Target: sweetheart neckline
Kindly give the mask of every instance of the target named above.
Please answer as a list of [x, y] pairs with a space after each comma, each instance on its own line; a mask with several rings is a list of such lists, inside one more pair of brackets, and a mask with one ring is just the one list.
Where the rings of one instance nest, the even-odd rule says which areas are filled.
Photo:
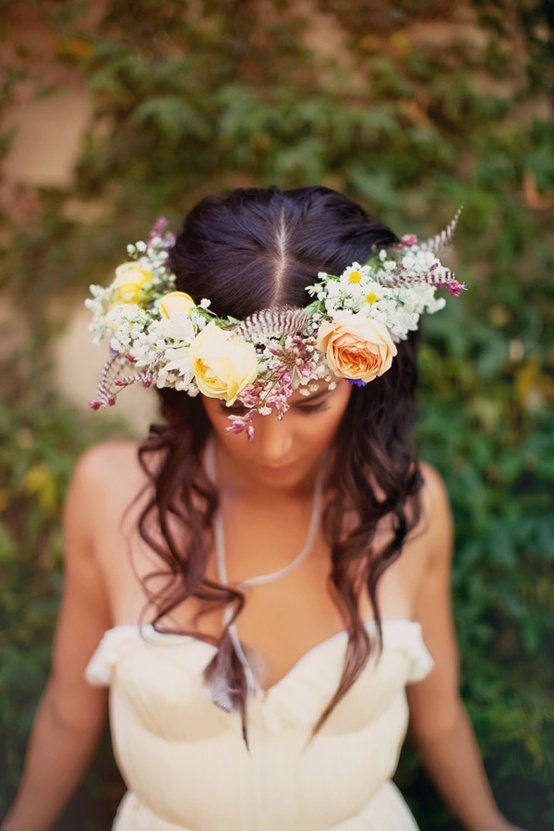
[[[217, 649], [215, 645], [197, 638], [192, 635], [157, 630], [152, 623], [120, 623], [105, 631], [104, 636], [120, 631], [126, 630], [133, 631], [142, 636], [145, 631], [149, 635], [141, 640], [145, 643], [151, 643], [163, 641], [177, 643], [191, 643], [200, 644], [214, 651]], [[257, 693], [263, 697], [271, 695], [294, 675], [297, 669], [304, 663], [328, 645], [347, 636], [347, 630], [343, 629], [338, 632], [319, 642], [300, 656], [283, 675], [268, 687], [264, 687], [257, 683]], [[381, 621], [384, 632], [387, 627], [406, 627], [417, 633], [422, 646], [427, 653], [427, 650], [421, 634], [421, 623], [407, 618], [386, 618]], [[364, 627], [368, 630], [376, 631], [377, 626], [374, 618], [363, 622]], [[383, 647], [386, 648], [386, 635], [383, 639]]]

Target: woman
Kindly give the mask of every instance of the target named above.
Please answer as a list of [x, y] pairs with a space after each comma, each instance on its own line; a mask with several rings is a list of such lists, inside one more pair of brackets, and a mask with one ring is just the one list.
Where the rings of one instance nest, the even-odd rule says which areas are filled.
[[109, 685], [115, 753], [129, 788], [114, 825], [117, 831], [208, 829], [299, 831], [413, 831], [416, 823], [391, 780], [410, 714], [411, 732], [434, 782], [468, 831], [507, 831], [513, 827], [500, 815], [485, 778], [471, 726], [458, 696], [458, 664], [449, 593], [452, 529], [447, 497], [437, 472], [414, 458], [409, 442], [415, 382], [415, 334], [420, 314], [442, 308], [434, 292], [440, 286], [457, 295], [462, 288], [435, 255], [455, 227], [424, 245], [411, 235], [400, 240], [351, 201], [325, 188], [239, 190], [219, 199], [205, 199], [191, 211], [176, 242], [158, 225], [147, 242], [136, 244], [109, 289], [93, 289], [96, 334], [109, 334], [112, 352], [93, 407], [114, 403], [116, 393], [135, 380], [158, 386], [165, 422], [142, 443], [109, 442], [93, 448], [80, 460], [69, 492], [65, 516], [67, 573], [50, 678], [38, 711], [19, 796], [1, 831], [42, 831], [50, 827], [87, 767], [105, 718]]

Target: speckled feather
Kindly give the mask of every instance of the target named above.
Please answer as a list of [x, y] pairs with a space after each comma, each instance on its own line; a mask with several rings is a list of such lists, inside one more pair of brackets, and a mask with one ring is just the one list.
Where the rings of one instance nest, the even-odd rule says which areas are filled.
[[304, 331], [310, 320], [310, 314], [305, 309], [296, 307], [283, 307], [275, 309], [265, 309], [254, 313], [245, 319], [234, 329], [234, 333], [242, 337], [257, 338], [268, 338], [299, 334]]

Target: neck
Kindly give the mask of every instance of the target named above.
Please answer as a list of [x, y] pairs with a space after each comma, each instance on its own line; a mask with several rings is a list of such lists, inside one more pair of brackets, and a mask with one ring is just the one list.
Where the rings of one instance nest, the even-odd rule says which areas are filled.
[[255, 464], [245, 464], [235, 458], [225, 445], [214, 436], [212, 440], [217, 472], [218, 489], [223, 490], [230, 496], [261, 502], [268, 500], [275, 501], [286, 501], [292, 499], [311, 499], [318, 473], [324, 456], [315, 459], [313, 464], [306, 469], [292, 470], [288, 473], [274, 475]]

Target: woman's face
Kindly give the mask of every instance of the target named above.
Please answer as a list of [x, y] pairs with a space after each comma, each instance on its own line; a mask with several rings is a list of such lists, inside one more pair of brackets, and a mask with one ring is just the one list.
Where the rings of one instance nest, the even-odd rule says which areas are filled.
[[289, 400], [290, 408], [280, 421], [276, 415], [255, 415], [253, 421], [254, 439], [249, 441], [245, 433], [235, 434], [227, 431], [229, 414], [243, 414], [244, 408], [227, 407], [222, 400], [202, 396], [204, 406], [215, 433], [226, 463], [234, 467], [237, 476], [250, 482], [276, 488], [295, 488], [311, 482], [318, 462], [323, 452], [331, 446], [347, 407], [352, 387], [347, 381], [339, 379], [334, 390], [329, 390], [326, 383], [320, 383], [317, 391], [305, 396], [296, 391]]

